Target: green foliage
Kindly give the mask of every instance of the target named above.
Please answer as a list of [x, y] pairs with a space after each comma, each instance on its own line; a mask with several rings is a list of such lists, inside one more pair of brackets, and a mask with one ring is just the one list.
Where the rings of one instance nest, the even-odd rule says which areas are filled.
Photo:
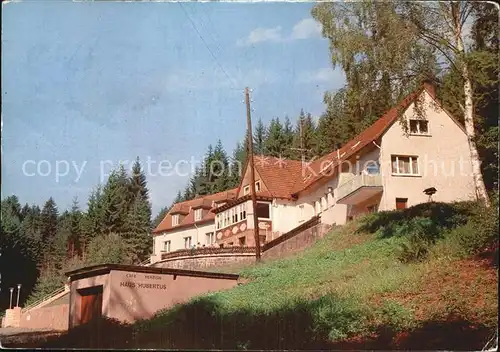
[[485, 208], [484, 206], [477, 206], [472, 213], [469, 221], [464, 225], [451, 230], [446, 236], [446, 243], [453, 248], [455, 253], [462, 257], [466, 257], [477, 254], [488, 246], [494, 243], [498, 236], [498, 231], [499, 221], [497, 209], [493, 207], [489, 208]]
[[295, 130], [295, 135], [293, 139], [293, 147], [297, 149], [304, 149], [303, 151], [299, 150], [294, 150], [294, 153], [292, 155], [294, 159], [300, 160], [303, 154], [307, 161], [316, 156], [317, 146], [317, 134], [316, 127], [312, 118], [311, 114], [305, 114], [303, 110], [301, 110], [297, 123]]
[[392, 330], [397, 332], [407, 330], [415, 326], [415, 322], [413, 312], [400, 304], [394, 301], [385, 301], [379, 309], [378, 315], [381, 320], [381, 323], [386, 327]]
[[89, 244], [87, 257], [85, 261], [87, 265], [93, 265], [110, 263], [117, 264], [131, 264], [132, 260], [129, 255], [130, 248], [120, 235], [113, 233], [96, 236]]
[[51, 258], [51, 254], [55, 248], [58, 220], [58, 210], [54, 200], [50, 197], [42, 209], [40, 217], [41, 237], [41, 243], [42, 247], [41, 250], [43, 257], [42, 266], [46, 268], [54, 264]]
[[266, 128], [264, 124], [261, 119], [259, 119], [254, 130], [253, 137], [254, 149], [254, 153], [263, 155], [265, 154], [265, 150], [264, 146], [265, 138], [267, 133]]

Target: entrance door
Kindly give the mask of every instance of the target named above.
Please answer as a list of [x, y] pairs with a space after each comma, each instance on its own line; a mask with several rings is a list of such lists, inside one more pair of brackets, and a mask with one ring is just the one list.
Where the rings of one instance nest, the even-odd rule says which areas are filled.
[[407, 207], [407, 203], [408, 199], [406, 198], [396, 198], [396, 209], [406, 209]]
[[102, 315], [103, 286], [97, 286], [83, 289], [79, 292], [81, 296], [80, 324], [86, 324], [92, 321], [99, 319]]

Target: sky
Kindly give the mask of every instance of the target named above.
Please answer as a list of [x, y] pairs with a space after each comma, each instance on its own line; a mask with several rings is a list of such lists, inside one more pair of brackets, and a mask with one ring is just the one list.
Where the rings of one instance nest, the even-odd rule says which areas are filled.
[[253, 125], [260, 118], [267, 124], [272, 118], [289, 116], [294, 124], [302, 108], [317, 118], [324, 110], [323, 97], [324, 91], [341, 88], [345, 82], [342, 72], [332, 68], [327, 40], [321, 37], [321, 27], [310, 15], [313, 3], [202, 3], [26, 1], [2, 4], [2, 198], [14, 194], [24, 203], [41, 205], [52, 195], [61, 211], [70, 207], [73, 198], [77, 197], [81, 208], [85, 209], [89, 193], [121, 162], [128, 168], [138, 156], [145, 169], [154, 214], [172, 202], [178, 190], [183, 190], [188, 181], [192, 165], [201, 160], [209, 144], [215, 145], [219, 138], [229, 155], [243, 138], [246, 126], [246, 110], [244, 102], [244, 89], [247, 85], [251, 91]]

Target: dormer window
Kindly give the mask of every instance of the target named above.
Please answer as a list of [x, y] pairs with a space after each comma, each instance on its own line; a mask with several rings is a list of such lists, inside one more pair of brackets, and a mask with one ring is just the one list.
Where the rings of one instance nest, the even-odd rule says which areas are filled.
[[260, 181], [257, 181], [255, 184], [256, 193], [257, 191], [258, 193], [261, 189], [261, 185]]
[[248, 195], [250, 192], [250, 186], [248, 185], [244, 187], [244, 195]]
[[200, 221], [202, 218], [202, 209], [200, 208], [201, 209], [196, 209], [194, 212], [194, 220], [196, 221]]
[[179, 215], [177, 214], [173, 215], [172, 216], [172, 226], [176, 226], [179, 225]]
[[417, 135], [429, 135], [429, 129], [428, 122], [427, 120], [417, 119], [419, 120], [414, 119], [410, 119], [409, 121], [410, 129], [410, 134]]

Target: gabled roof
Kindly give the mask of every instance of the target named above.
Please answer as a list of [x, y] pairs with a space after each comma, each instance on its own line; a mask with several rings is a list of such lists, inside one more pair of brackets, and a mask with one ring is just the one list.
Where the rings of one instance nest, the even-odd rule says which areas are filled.
[[294, 186], [301, 177], [302, 175], [302, 161], [259, 155], [254, 157], [254, 162], [255, 168], [259, 175], [267, 190], [267, 191], [258, 192], [264, 195], [268, 195], [274, 198], [290, 199]]
[[326, 175], [332, 175], [331, 170], [355, 154], [368, 145], [374, 142], [382, 136], [397, 120], [401, 113], [408, 108], [415, 99], [425, 90], [437, 102], [436, 100], [434, 87], [425, 82], [422, 87], [407, 96], [398, 104], [387, 112], [370, 126], [338, 150], [333, 152], [314, 161], [304, 171], [304, 177], [295, 184], [292, 194], [294, 195], [308, 188]]
[[[214, 212], [207, 211], [203, 218], [197, 221], [194, 221], [194, 210], [197, 208], [201, 208], [210, 209], [213, 202], [230, 201], [236, 197], [236, 189], [229, 190], [210, 195], [202, 196], [187, 201], [176, 203], [157, 227], [153, 230], [153, 234], [193, 226], [196, 224], [203, 223], [214, 220], [215, 216]], [[172, 226], [172, 215], [179, 214], [185, 215], [184, 219], [176, 226]]]

